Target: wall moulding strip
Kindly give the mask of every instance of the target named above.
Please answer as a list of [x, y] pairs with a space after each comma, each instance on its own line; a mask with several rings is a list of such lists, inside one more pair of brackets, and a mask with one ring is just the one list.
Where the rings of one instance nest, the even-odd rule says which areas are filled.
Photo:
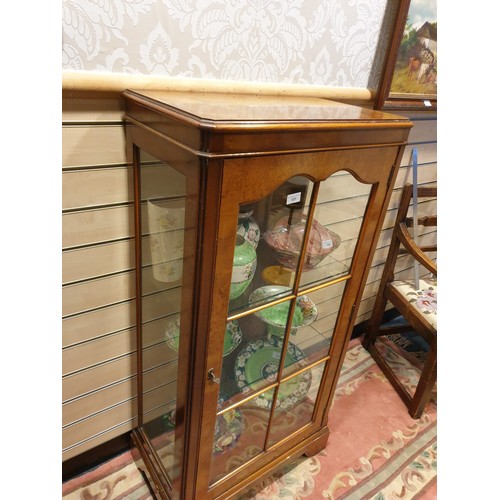
[[209, 92], [238, 93], [272, 95], [284, 95], [304, 97], [319, 97], [337, 100], [360, 101], [369, 101], [374, 99], [375, 91], [366, 88], [350, 87], [333, 87], [325, 86], [259, 82], [230, 81], [184, 78], [164, 77], [149, 75], [123, 74], [122, 73], [66, 70], [62, 70], [62, 88], [67, 96], [71, 96], [72, 92], [93, 92], [106, 94], [110, 93], [119, 94], [128, 88], [133, 89]]

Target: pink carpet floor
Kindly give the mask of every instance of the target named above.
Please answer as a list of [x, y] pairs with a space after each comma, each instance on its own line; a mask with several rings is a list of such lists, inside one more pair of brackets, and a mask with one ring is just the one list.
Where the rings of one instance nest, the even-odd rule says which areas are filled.
[[[302, 458], [262, 482], [244, 496], [245, 500], [251, 499], [260, 500], [340, 499], [344, 500], [437, 499], [437, 409], [434, 401], [429, 404], [420, 419], [414, 421], [409, 415], [406, 408], [371, 357], [362, 347], [359, 339], [353, 339], [350, 344], [329, 417], [330, 437], [326, 449], [312, 458]], [[133, 460], [130, 452], [126, 452], [91, 471], [68, 481], [62, 486], [62, 499], [67, 500], [109, 500], [113, 499], [144, 500], [153, 498]], [[415, 388], [418, 373], [404, 358], [400, 358], [396, 351], [387, 350], [387, 356], [392, 359], [406, 385]]]

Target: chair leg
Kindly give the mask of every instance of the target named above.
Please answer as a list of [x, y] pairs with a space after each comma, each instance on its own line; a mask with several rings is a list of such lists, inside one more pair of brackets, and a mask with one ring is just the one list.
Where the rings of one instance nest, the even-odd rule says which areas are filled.
[[387, 305], [387, 299], [379, 291], [372, 313], [371, 317], [367, 326], [366, 332], [363, 338], [362, 343], [363, 347], [367, 350], [369, 350], [370, 345], [374, 345], [376, 339], [379, 334], [380, 327], [382, 323], [386, 305]]
[[430, 399], [431, 394], [437, 378], [437, 355], [436, 342], [434, 342], [429, 353], [421, 374], [421, 375], [409, 408], [409, 412], [412, 418], [416, 419], [420, 418], [426, 406]]
[[406, 388], [395, 374], [384, 357], [378, 349], [376, 345], [374, 344], [369, 344], [367, 349], [378, 366], [382, 372], [385, 376], [387, 380], [391, 385], [407, 408], [411, 405], [412, 399], [411, 395]]
[[[415, 419], [420, 418], [428, 402], [437, 378], [437, 342], [436, 340], [431, 344], [429, 353], [418, 382], [415, 392], [412, 396], [403, 385], [387, 362], [378, 350], [375, 344], [378, 332], [376, 329], [372, 331], [372, 337], [363, 340], [362, 345], [368, 351], [406, 406], [411, 417]], [[370, 322], [370, 326], [375, 328], [376, 324]]]

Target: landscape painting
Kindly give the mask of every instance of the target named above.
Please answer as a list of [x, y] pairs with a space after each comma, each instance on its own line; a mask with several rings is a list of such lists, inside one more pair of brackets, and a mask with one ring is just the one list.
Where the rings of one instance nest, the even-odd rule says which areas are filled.
[[390, 89], [390, 97], [395, 97], [403, 94], [406, 98], [419, 96], [433, 98], [437, 96], [437, 7], [436, 0], [412, 0], [410, 6], [402, 39], [398, 53]]
[[437, 77], [438, 73], [437, 52], [437, 0], [400, 0], [397, 4], [396, 15], [394, 26], [378, 90], [374, 104], [375, 109], [392, 109], [437, 110]]

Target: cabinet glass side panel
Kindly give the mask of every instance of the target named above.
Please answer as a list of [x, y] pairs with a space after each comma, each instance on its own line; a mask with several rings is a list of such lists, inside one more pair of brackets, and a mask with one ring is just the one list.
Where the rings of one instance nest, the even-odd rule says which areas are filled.
[[300, 282], [301, 289], [314, 286], [330, 280], [344, 276], [348, 274], [371, 191], [371, 185], [359, 182], [353, 175], [346, 171], [341, 171], [334, 174], [320, 184], [315, 210], [313, 216], [313, 221], [306, 248], [306, 255]]
[[142, 317], [142, 335], [143, 429], [148, 436], [152, 445], [158, 453], [167, 474], [172, 482], [179, 476], [179, 449], [175, 435], [175, 420], [177, 401], [178, 355], [181, 330], [181, 302], [183, 277], [186, 200], [186, 177], [176, 169], [169, 165], [141, 152], [140, 182], [141, 186], [141, 223], [142, 227], [141, 248], [142, 259], [141, 272], [142, 295], [141, 299]]

